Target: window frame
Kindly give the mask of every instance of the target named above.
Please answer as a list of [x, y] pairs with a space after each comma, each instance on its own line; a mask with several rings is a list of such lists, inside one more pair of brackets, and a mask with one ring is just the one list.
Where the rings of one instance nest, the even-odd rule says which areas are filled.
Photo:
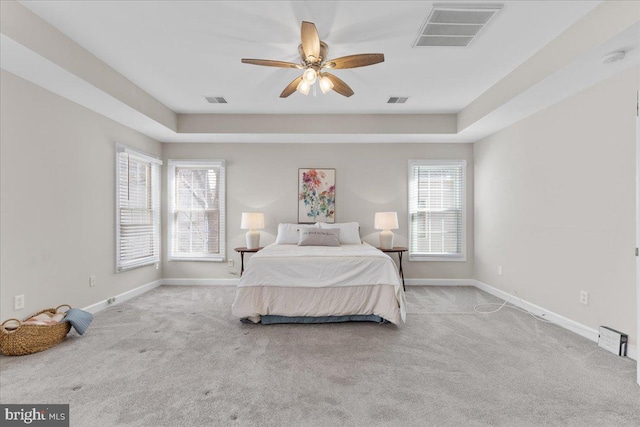
[[[115, 148], [115, 242], [115, 269], [116, 273], [122, 272], [145, 266], [156, 264], [160, 262], [162, 245], [161, 239], [162, 235], [161, 226], [162, 221], [161, 214], [161, 171], [162, 161], [158, 158], [134, 149], [122, 144], [116, 143]], [[138, 161], [149, 163], [151, 185], [149, 185], [149, 194], [151, 202], [152, 228], [153, 226], [152, 237], [158, 246], [154, 248], [154, 254], [136, 261], [121, 261], [121, 216], [120, 193], [120, 156], [123, 153]], [[157, 222], [153, 221], [157, 216]]]
[[[226, 260], [226, 163], [224, 159], [185, 160], [177, 159], [168, 159], [167, 164], [167, 238], [168, 242], [167, 249], [167, 261], [173, 261], [223, 262]], [[218, 198], [220, 203], [219, 208], [219, 220], [220, 230], [218, 238], [219, 244], [219, 253], [200, 256], [180, 256], [173, 253], [174, 238], [173, 237], [175, 222], [175, 214], [174, 209], [176, 184], [175, 179], [176, 168], [183, 167], [194, 167], [200, 166], [220, 169], [220, 173], [218, 187], [219, 193]]]
[[[409, 160], [407, 193], [408, 241], [409, 261], [434, 261], [457, 262], [467, 262], [467, 200], [468, 196], [467, 173], [467, 161], [463, 159], [456, 159], [454, 160]], [[412, 198], [412, 184], [413, 168], [420, 166], [441, 166], [462, 167], [462, 195], [461, 206], [462, 214], [461, 235], [462, 233], [460, 254], [443, 254], [433, 255], [412, 253], [412, 242], [415, 237], [412, 234], [412, 208], [411, 204]]]

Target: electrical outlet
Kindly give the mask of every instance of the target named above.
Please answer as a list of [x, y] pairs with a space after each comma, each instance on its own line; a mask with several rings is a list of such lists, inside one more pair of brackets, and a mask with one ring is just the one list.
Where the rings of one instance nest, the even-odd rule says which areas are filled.
[[94, 287], [96, 284], [96, 276], [92, 275], [89, 278], [89, 285], [90, 287]]
[[158, 270], [159, 270], [159, 263], [155, 263], [155, 269]]
[[581, 290], [580, 293], [580, 303], [584, 305], [588, 305], [589, 303], [589, 294], [587, 291]]
[[228, 267], [233, 267], [234, 265], [234, 260], [232, 259], [228, 259]]
[[19, 310], [24, 308], [25, 304], [25, 298], [23, 293], [22, 295], [18, 295], [14, 297], [14, 310]]
[[498, 267], [498, 275], [501, 276], [503, 275], [503, 268], [500, 264]]

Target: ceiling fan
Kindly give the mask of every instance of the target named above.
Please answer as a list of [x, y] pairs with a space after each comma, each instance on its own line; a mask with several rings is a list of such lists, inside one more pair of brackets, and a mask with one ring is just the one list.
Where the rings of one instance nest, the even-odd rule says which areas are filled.
[[318, 80], [321, 91], [325, 93], [332, 90], [348, 98], [355, 93], [345, 82], [332, 74], [322, 70], [329, 69], [344, 69], [361, 67], [376, 64], [384, 61], [384, 55], [380, 53], [360, 54], [345, 56], [327, 61], [328, 46], [325, 42], [321, 41], [314, 23], [303, 21], [301, 28], [301, 43], [298, 48], [302, 63], [296, 63], [273, 60], [253, 59], [242, 58], [242, 63], [285, 68], [293, 68], [304, 70], [302, 75], [292, 81], [279, 96], [284, 99], [296, 91], [306, 95], [310, 89]]

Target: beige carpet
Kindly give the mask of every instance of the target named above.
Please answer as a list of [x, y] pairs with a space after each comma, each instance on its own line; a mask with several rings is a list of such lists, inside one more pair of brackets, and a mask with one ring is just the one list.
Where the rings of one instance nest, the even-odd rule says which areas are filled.
[[640, 426], [640, 388], [634, 383], [636, 362], [604, 351], [591, 342], [554, 325], [539, 322], [524, 313], [506, 309], [491, 315], [473, 314], [475, 303], [497, 300], [473, 287], [408, 287], [408, 323], [402, 326], [355, 323], [316, 325], [244, 325], [230, 315], [234, 288], [163, 286], [137, 298], [99, 313], [83, 338], [72, 332], [64, 343], [45, 352], [26, 357], [0, 357], [0, 402], [5, 403], [70, 403], [71, 426], [320, 426], [527, 425]]

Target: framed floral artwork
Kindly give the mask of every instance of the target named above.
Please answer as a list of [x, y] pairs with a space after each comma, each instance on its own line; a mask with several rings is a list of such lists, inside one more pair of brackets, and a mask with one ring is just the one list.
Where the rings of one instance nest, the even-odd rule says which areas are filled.
[[316, 222], [335, 223], [335, 169], [315, 169], [311, 168], [305, 169], [298, 169], [298, 223], [314, 223]]

